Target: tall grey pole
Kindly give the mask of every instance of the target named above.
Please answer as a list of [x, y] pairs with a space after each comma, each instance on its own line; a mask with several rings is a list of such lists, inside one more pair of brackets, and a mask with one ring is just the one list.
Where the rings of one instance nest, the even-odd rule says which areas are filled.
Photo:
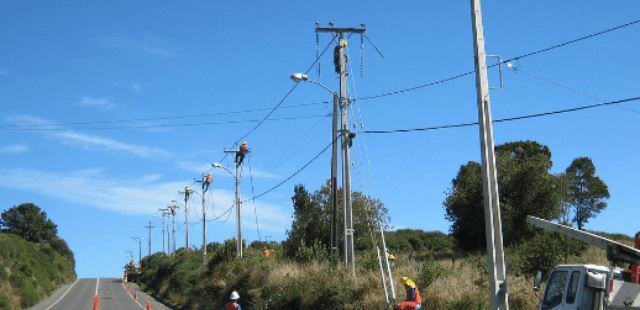
[[324, 32], [338, 34], [338, 44], [337, 55], [339, 63], [336, 69], [340, 75], [340, 97], [341, 119], [341, 134], [343, 165], [343, 193], [344, 215], [344, 230], [345, 242], [344, 246], [345, 258], [345, 266], [351, 269], [355, 277], [354, 235], [352, 216], [352, 197], [350, 181], [350, 170], [349, 147], [351, 136], [348, 127], [346, 88], [346, 78], [347, 74], [344, 50], [347, 42], [343, 40], [345, 33], [358, 33], [363, 34], [367, 30], [363, 28], [326, 28], [316, 27], [316, 33]]
[[474, 42], [475, 62], [477, 90], [478, 115], [479, 119], [482, 160], [483, 182], [485, 217], [485, 226], [487, 242], [491, 309], [496, 310], [508, 310], [508, 298], [502, 234], [500, 208], [498, 191], [497, 172], [494, 147], [487, 69], [480, 1], [481, 0], [471, 0]]
[[207, 257], [206, 238], [206, 218], [205, 199], [205, 192], [206, 192], [203, 188], [202, 201], [203, 223], [203, 264], [207, 264]]
[[190, 193], [191, 190], [189, 186], [185, 187], [185, 200], [184, 198], [185, 204], [184, 202], [185, 210], [185, 248], [189, 250], [189, 240], [188, 227], [189, 229], [188, 220], [188, 206], [187, 206]]
[[172, 255], [174, 255], [176, 251], [176, 247], [175, 224], [175, 208], [178, 208], [174, 206], [172, 206], [171, 214], [172, 218], [172, 222], [173, 242], [173, 248]]
[[242, 259], [242, 236], [241, 215], [241, 209], [240, 186], [240, 167], [241, 163], [236, 163], [236, 204], [237, 226], [237, 258]]
[[348, 104], [346, 96], [346, 63], [344, 53], [344, 49], [346, 46], [346, 41], [343, 40], [343, 33], [339, 33], [339, 38], [340, 84], [341, 125], [342, 146], [343, 158], [343, 197], [345, 208], [344, 207], [345, 259], [345, 264], [347, 268], [352, 268], [355, 275], [354, 239], [354, 235], [352, 217], [352, 198], [350, 176], [350, 169], [349, 146], [351, 138], [348, 126], [348, 117], [347, 110]]
[[151, 225], [151, 221], [149, 221], [149, 225], [144, 227], [149, 229], [148, 241], [149, 255], [150, 257], [151, 255], [151, 228], [155, 228], [156, 227]]
[[165, 218], [164, 210], [166, 209], [158, 209], [158, 210], [163, 212], [162, 215], [162, 231], [163, 249], [163, 253], [165, 253], [165, 227], [164, 216]]
[[333, 91], [333, 114], [332, 137], [332, 150], [331, 173], [331, 198], [332, 202], [331, 221], [331, 255], [330, 259], [333, 266], [335, 257], [337, 253], [338, 240], [337, 239], [337, 203], [338, 205], [337, 196], [337, 175], [338, 153], [337, 137], [338, 123], [338, 94]]

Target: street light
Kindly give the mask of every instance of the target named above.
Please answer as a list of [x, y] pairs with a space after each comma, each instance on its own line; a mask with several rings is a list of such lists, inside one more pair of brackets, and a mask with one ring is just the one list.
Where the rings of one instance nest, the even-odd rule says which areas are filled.
[[[337, 120], [338, 108], [338, 93], [333, 91], [326, 86], [318, 82], [309, 79], [307, 75], [299, 73], [291, 75], [290, 78], [295, 82], [306, 81], [311, 82], [324, 88], [333, 94], [333, 115], [332, 138], [332, 150], [331, 173], [331, 198], [332, 202], [331, 225], [331, 263], [333, 263], [334, 257], [337, 252], [337, 143], [336, 145], [337, 138], [338, 118]], [[345, 232], [347, 226], [345, 224]]]
[[141, 260], [141, 243], [142, 239], [145, 239], [142, 237], [130, 237], [134, 240], [138, 241], [139, 243], [139, 263]]
[[[237, 258], [242, 259], [242, 240], [241, 217], [241, 206], [240, 189], [239, 164], [236, 164], [236, 172], [235, 176], [236, 184], [236, 206], [237, 228]], [[233, 173], [227, 168], [222, 166], [218, 163], [213, 163], [211, 167], [217, 168], [221, 168], [228, 172], [229, 174], [233, 176]]]

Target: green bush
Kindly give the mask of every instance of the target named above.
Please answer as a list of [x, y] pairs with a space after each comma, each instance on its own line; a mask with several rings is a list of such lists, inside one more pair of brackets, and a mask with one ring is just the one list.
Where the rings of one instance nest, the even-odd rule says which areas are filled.
[[324, 262], [328, 260], [329, 254], [326, 248], [322, 245], [320, 241], [316, 240], [313, 245], [309, 246], [305, 246], [304, 240], [302, 240], [300, 245], [295, 252], [294, 258], [297, 262], [302, 263], [310, 263], [314, 261], [320, 262]]
[[8, 297], [4, 294], [0, 292], [0, 310], [11, 310]]
[[447, 277], [453, 274], [453, 269], [439, 266], [435, 264], [435, 261], [431, 258], [424, 262], [421, 268], [418, 279], [418, 287], [425, 289], [437, 280], [437, 279]]

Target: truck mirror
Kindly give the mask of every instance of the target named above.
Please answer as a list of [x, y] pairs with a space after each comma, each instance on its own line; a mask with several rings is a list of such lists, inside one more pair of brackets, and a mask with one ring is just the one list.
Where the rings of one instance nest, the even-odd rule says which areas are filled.
[[533, 288], [534, 292], [538, 292], [540, 290], [541, 276], [541, 271], [538, 271], [535, 278], [534, 282], [534, 286]]

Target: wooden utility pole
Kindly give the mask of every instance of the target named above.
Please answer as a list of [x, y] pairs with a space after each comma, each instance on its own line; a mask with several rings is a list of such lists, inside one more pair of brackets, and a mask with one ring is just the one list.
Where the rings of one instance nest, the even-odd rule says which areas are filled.
[[480, 135], [482, 158], [483, 185], [485, 216], [485, 224], [487, 243], [491, 310], [508, 310], [508, 298], [501, 221], [496, 165], [493, 136], [486, 57], [480, 4], [480, 0], [471, 0], [474, 42], [478, 113], [480, 128]]
[[337, 35], [338, 43], [334, 51], [334, 62], [336, 70], [340, 77], [340, 97], [341, 119], [341, 135], [343, 164], [343, 192], [344, 214], [344, 236], [345, 242], [344, 246], [345, 260], [345, 266], [352, 269], [354, 276], [355, 274], [354, 234], [352, 216], [352, 197], [350, 181], [350, 169], [349, 148], [351, 144], [352, 135], [348, 128], [348, 121], [347, 108], [349, 103], [346, 97], [346, 78], [348, 74], [346, 68], [346, 61], [344, 51], [347, 46], [347, 41], [344, 40], [344, 34], [356, 33], [363, 34], [367, 31], [363, 28], [328, 28], [316, 27], [316, 33], [328, 33]]

